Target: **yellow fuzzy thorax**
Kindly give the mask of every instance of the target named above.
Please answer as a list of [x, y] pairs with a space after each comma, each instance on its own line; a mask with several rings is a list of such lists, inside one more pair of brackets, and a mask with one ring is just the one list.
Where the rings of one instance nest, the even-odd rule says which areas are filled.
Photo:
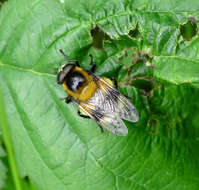
[[74, 69], [74, 71], [81, 73], [85, 78], [86, 80], [86, 84], [80, 88], [77, 92], [71, 91], [68, 87], [65, 81], [64, 80], [63, 86], [64, 88], [70, 96], [74, 97], [73, 98], [78, 100], [81, 101], [85, 102], [89, 100], [94, 94], [97, 88], [97, 85], [95, 81], [93, 81], [93, 79], [92, 75], [88, 74], [86, 71], [81, 68], [76, 66]]

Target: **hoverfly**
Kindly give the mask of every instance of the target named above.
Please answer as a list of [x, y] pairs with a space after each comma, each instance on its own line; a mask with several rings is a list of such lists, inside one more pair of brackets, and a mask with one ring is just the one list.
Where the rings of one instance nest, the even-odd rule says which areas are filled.
[[[139, 119], [138, 113], [134, 105], [123, 95], [117, 90], [117, 83], [108, 78], [98, 76], [94, 74], [96, 67], [96, 65], [93, 61], [92, 55], [90, 54], [92, 67], [90, 71], [80, 67], [78, 60], [68, 60], [68, 64], [63, 65], [61, 66], [57, 75], [57, 83], [63, 86], [66, 91], [69, 95], [64, 99], [67, 104], [73, 101], [79, 106], [78, 115], [85, 118], [91, 118], [96, 121], [102, 133], [104, 128], [105, 129], [114, 134], [120, 136], [125, 136], [128, 134], [128, 130], [124, 123], [121, 119], [127, 120], [131, 122], [137, 122]], [[67, 59], [63, 51], [60, 49], [61, 54]]]

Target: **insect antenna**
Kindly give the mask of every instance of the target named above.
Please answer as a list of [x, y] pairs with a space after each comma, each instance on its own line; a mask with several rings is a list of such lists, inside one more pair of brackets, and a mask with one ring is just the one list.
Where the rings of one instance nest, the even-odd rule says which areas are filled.
[[60, 52], [67, 61], [67, 57], [61, 48], [59, 50]]
[[79, 64], [78, 60], [70, 59], [67, 58], [67, 57], [61, 48], [59, 49], [60, 53], [61, 53], [68, 63], [76, 63], [77, 66], [79, 66]]

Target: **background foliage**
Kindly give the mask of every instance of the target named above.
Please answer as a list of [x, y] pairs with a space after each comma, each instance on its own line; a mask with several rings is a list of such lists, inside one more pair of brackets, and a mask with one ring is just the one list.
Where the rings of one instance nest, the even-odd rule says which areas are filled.
[[[11, 177], [13, 167], [7, 163], [10, 158], [16, 161], [16, 166], [20, 175], [21, 179], [13, 178], [21, 184], [17, 189], [60, 190], [95, 190], [157, 190], [161, 189], [168, 190], [197, 190], [199, 186], [199, 110], [199, 41], [198, 32], [199, 4], [198, 0], [187, 1], [169, 0], [154, 1], [150, 0], [86, 0], [61, 1], [55, 0], [50, 1], [40, 0], [10, 0], [2, 5], [0, 12], [0, 62], [1, 112], [0, 116], [1, 126], [11, 137], [10, 141], [16, 157], [9, 154], [6, 156], [2, 143], [2, 130], [0, 130], [0, 189], [14, 189], [13, 179]], [[67, 105], [58, 98], [67, 96], [62, 88], [56, 84], [56, 73], [59, 65], [65, 61], [58, 51], [59, 47], [63, 49], [70, 58], [78, 59], [83, 67], [89, 68], [89, 59], [88, 54], [92, 53], [97, 64], [97, 74], [103, 76], [114, 77], [118, 80], [120, 91], [124, 94], [130, 96], [133, 102], [139, 111], [140, 119], [136, 124], [126, 122], [130, 134], [126, 137], [118, 137], [106, 132], [101, 135], [95, 122], [76, 116], [77, 108], [74, 104]], [[3, 122], [5, 114], [8, 125]], [[10, 149], [5, 144], [7, 153]], [[7, 135], [3, 133], [4, 139], [7, 139]]]

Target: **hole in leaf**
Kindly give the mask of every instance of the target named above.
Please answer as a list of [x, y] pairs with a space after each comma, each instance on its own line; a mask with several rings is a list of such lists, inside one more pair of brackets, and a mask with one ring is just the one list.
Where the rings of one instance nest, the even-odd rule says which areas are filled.
[[154, 88], [154, 84], [153, 84], [152, 80], [145, 78], [137, 78], [133, 80], [132, 85], [135, 86], [135, 87], [140, 89], [143, 90], [144, 93], [147, 93], [144, 95], [148, 95], [146, 94], [148, 93]]
[[96, 27], [91, 30], [91, 35], [93, 39], [93, 47], [100, 49], [104, 49], [103, 48], [104, 43], [103, 45], [104, 40], [111, 40], [111, 39], [100, 27], [96, 25]]
[[122, 85], [132, 85], [137, 88], [146, 96], [150, 96], [151, 91], [152, 91], [155, 86], [155, 82], [153, 80], [153, 69], [151, 63], [153, 58], [148, 52], [144, 51], [139, 51], [136, 49], [126, 49], [124, 52], [123, 57], [122, 55], [119, 59], [120, 64], [124, 67], [122, 68], [119, 78], [121, 86]]
[[144, 95], [149, 96], [150, 93], [153, 89], [155, 85], [153, 79], [152, 81], [152, 76], [153, 68], [151, 64], [153, 57], [148, 53], [144, 51], [140, 52], [138, 51], [134, 54], [134, 58], [132, 60], [132, 64], [133, 64], [130, 69], [130, 73], [129, 73], [134, 79], [132, 83], [132, 85], [136, 87], [137, 88], [139, 88]]
[[137, 26], [133, 29], [129, 31], [128, 35], [132, 38], [138, 38], [140, 35], [141, 34], [138, 28], [138, 24], [135, 25]]
[[132, 63], [136, 63], [142, 61], [145, 63], [150, 62], [151, 64], [153, 57], [153, 56], [148, 53], [144, 51], [140, 52], [138, 50], [136, 54], [134, 54], [134, 60], [133, 58]]
[[190, 40], [196, 35], [198, 31], [197, 26], [197, 22], [195, 18], [193, 17], [189, 17], [187, 22], [184, 24], [180, 26], [180, 30], [182, 37], [183, 35], [184, 40], [190, 41], [188, 40]]

